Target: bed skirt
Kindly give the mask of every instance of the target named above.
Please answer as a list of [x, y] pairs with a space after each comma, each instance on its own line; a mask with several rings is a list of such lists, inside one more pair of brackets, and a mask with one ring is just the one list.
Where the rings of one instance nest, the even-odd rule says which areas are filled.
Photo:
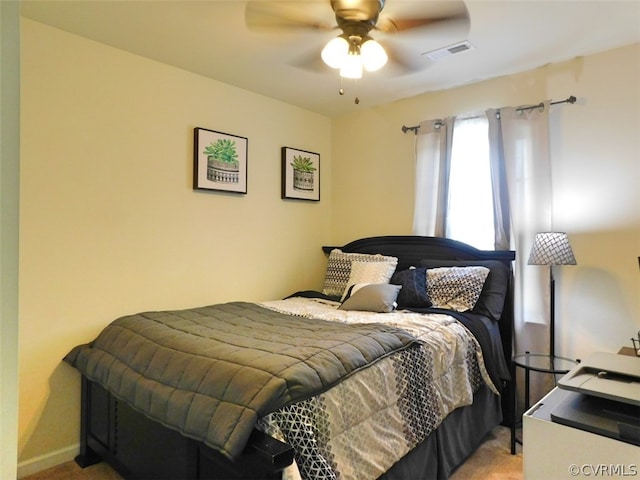
[[491, 392], [487, 387], [483, 386], [474, 394], [474, 401], [472, 405], [459, 408], [452, 412], [430, 436], [391, 468], [387, 473], [380, 477], [381, 480], [405, 480], [411, 478], [418, 478], [428, 480], [444, 480], [476, 450], [488, 433], [502, 421], [502, 415], [500, 398]]

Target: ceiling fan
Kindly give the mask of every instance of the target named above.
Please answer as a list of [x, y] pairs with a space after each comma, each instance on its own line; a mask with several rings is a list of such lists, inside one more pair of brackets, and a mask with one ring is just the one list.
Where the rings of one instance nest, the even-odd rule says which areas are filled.
[[[388, 15], [382, 13], [386, 0], [326, 0], [322, 2], [257, 0], [248, 2], [245, 9], [245, 20], [249, 29], [261, 31], [292, 32], [303, 30], [327, 31], [340, 30], [340, 34], [325, 45], [320, 55], [325, 64], [340, 71], [340, 77], [361, 79], [363, 70], [374, 71], [382, 68], [390, 57], [406, 71], [422, 68], [406, 51], [406, 45], [402, 48], [392, 44], [402, 36], [409, 36], [412, 42], [417, 42], [419, 37], [412, 34], [437, 35], [444, 29], [453, 30], [465, 36], [469, 28], [469, 15], [463, 0], [435, 0], [409, 1], [395, 0], [389, 2]], [[373, 35], [382, 37], [382, 44], [373, 39]], [[328, 17], [329, 5], [335, 18]]]

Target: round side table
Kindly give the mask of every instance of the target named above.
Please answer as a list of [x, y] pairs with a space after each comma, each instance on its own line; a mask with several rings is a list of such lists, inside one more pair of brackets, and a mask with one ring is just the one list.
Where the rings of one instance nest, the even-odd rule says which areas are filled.
[[525, 411], [529, 410], [530, 406], [530, 372], [533, 371], [548, 374], [566, 374], [575, 366], [579, 364], [579, 360], [575, 360], [564, 357], [548, 355], [549, 354], [533, 354], [528, 351], [523, 354], [515, 355], [512, 359], [512, 372], [513, 396], [514, 400], [513, 417], [511, 424], [511, 453], [515, 455], [516, 446], [516, 442], [522, 443], [516, 439], [517, 396], [516, 377], [516, 368], [523, 368], [525, 372]]

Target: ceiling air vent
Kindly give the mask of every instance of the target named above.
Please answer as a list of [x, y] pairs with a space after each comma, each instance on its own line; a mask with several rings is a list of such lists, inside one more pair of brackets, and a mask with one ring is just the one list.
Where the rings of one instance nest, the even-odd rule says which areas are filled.
[[465, 51], [470, 50], [475, 48], [470, 42], [465, 40], [465, 41], [439, 49], [423, 53], [422, 55], [426, 55], [429, 59], [434, 61], [442, 59], [449, 56], [461, 53]]

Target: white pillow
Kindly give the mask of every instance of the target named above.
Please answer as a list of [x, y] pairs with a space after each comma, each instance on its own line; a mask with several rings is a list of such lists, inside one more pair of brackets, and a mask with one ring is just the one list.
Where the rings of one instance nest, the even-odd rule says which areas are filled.
[[341, 302], [346, 298], [347, 292], [352, 285], [359, 284], [381, 284], [388, 283], [396, 268], [397, 262], [388, 262], [384, 261], [378, 262], [355, 261], [351, 263], [351, 271], [347, 283], [346, 288], [341, 298]]

